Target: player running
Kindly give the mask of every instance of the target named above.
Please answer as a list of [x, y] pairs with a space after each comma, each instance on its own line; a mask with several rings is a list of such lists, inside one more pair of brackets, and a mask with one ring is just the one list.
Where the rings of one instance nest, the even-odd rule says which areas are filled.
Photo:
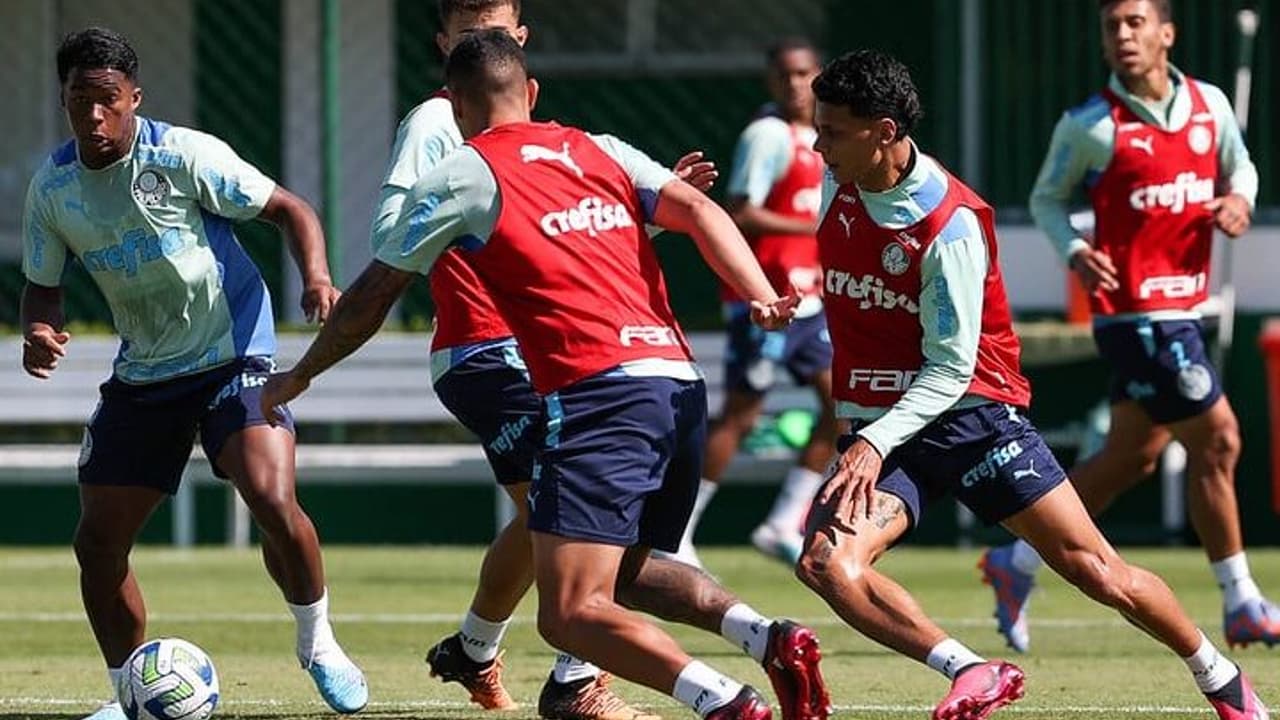
[[692, 541], [702, 514], [717, 489], [722, 476], [741, 443], [758, 421], [766, 396], [783, 368], [799, 383], [813, 386], [822, 412], [796, 465], [789, 471], [767, 517], [751, 534], [752, 545], [767, 555], [794, 565], [801, 547], [803, 519], [820, 484], [821, 471], [834, 452], [835, 425], [831, 394], [831, 345], [822, 308], [817, 245], [814, 237], [821, 196], [822, 162], [812, 149], [814, 100], [810, 83], [819, 71], [819, 53], [809, 41], [791, 37], [768, 50], [767, 84], [774, 103], [745, 129], [738, 142], [729, 181], [729, 212], [750, 245], [775, 290], [782, 294], [798, 291], [802, 297], [796, 321], [783, 330], [769, 332], [751, 323], [749, 308], [727, 285], [721, 284], [728, 335], [725, 363], [726, 396], [719, 418], [709, 430], [705, 465], [692, 515], [675, 557], [685, 563], [701, 566]]
[[[108, 29], [91, 28], [67, 35], [56, 52], [62, 102], [74, 138], [56, 150], [30, 183], [24, 218], [23, 368], [34, 377], [49, 378], [69, 349], [70, 335], [64, 329], [61, 282], [68, 256], [76, 256], [104, 295], [122, 343], [111, 378], [101, 386], [101, 399], [87, 426], [79, 462], [81, 515], [74, 538], [83, 602], [115, 691], [126, 657], [146, 639], [146, 610], [128, 558], [138, 532], [156, 507], [177, 489], [197, 434], [216, 474], [232, 481], [260, 528], [264, 561], [297, 622], [297, 656], [328, 704], [338, 712], [356, 712], [368, 702], [365, 678], [337, 643], [329, 622], [323, 565], [315, 529], [295, 497], [294, 438], [288, 410], [274, 428], [260, 412], [258, 394], [274, 366], [275, 341], [270, 296], [261, 275], [233, 234], [232, 221], [259, 218], [282, 228], [304, 279], [302, 306], [308, 317], [323, 323], [340, 294], [330, 281], [321, 228], [313, 210], [302, 200], [277, 185], [216, 137], [135, 115], [142, 100], [136, 53], [124, 38]], [[91, 716], [92, 720], [124, 720], [120, 703], [112, 701]]]
[[[1170, 64], [1168, 55], [1175, 36], [1169, 0], [1102, 0], [1099, 4], [1104, 55], [1113, 73], [1105, 90], [1065, 114], [1058, 123], [1030, 200], [1033, 218], [1090, 291], [1096, 346], [1115, 371], [1110, 392], [1112, 421], [1102, 451], [1074, 467], [1071, 476], [1088, 511], [1096, 517], [1119, 495], [1150, 476], [1164, 447], [1175, 438], [1188, 448], [1188, 504], [1192, 521], [1223, 594], [1224, 631], [1229, 646], [1280, 642], [1280, 608], [1264, 598], [1251, 575], [1244, 549], [1234, 484], [1240, 441], [1237, 420], [1222, 389], [1220, 376], [1206, 353], [1198, 304], [1206, 299], [1214, 229], [1236, 238], [1247, 231], [1259, 181], [1229, 103], [1219, 88], [1191, 78]], [[990, 550], [981, 563], [984, 579], [996, 590], [998, 627], [1011, 647], [1021, 652], [1028, 650], [1027, 603], [1041, 560], [1028, 544], [1019, 542]], [[1084, 186], [1096, 216], [1095, 238], [1088, 242], [1070, 225], [1067, 208], [1075, 189]]]
[[1099, 533], [1044, 442], [1024, 414], [1030, 400], [998, 262], [993, 213], [984, 201], [915, 146], [910, 134], [922, 115], [918, 95], [906, 68], [895, 59], [876, 51], [858, 51], [831, 62], [813, 84], [818, 100], [818, 148], [836, 181], [818, 235], [824, 274], [824, 301], [831, 320], [837, 414], [851, 423], [851, 433], [840, 439], [840, 454], [813, 508], [798, 575], [848, 623], [867, 636], [946, 675], [953, 687], [933, 711], [934, 720], [979, 720], [1023, 695], [1023, 672], [1012, 664], [984, 659], [934, 625], [903, 587], [874, 569], [874, 563], [917, 524], [927, 503], [951, 491], [985, 522], [1002, 525], [1037, 548], [1052, 568], [1093, 599], [1112, 608], [1182, 657], [1220, 718], [1258, 720], [1269, 717], [1244, 674], [1191, 623], [1161, 578], [1125, 562]]
[[[542, 443], [527, 500], [536, 580], [539, 587], [539, 628], [547, 642], [632, 680], [673, 695], [706, 717], [767, 719], [771, 712], [758, 693], [689, 658], [659, 629], [622, 608], [624, 604], [705, 628], [712, 616], [694, 596], [715, 583], [687, 565], [648, 559], [649, 546], [675, 550], [696, 490], [706, 413], [704, 385], [671, 313], [657, 259], [639, 224], [645, 220], [694, 235], [710, 261], [756, 302], [756, 320], [777, 328], [789, 318], [795, 301], [777, 299], [728, 217], [700, 193], [617, 139], [528, 120], [538, 85], [527, 77], [522, 50], [507, 32], [499, 29], [471, 33], [453, 48], [445, 65], [449, 92], [462, 136], [470, 140], [415, 184], [391, 235], [295, 369], [272, 379], [264, 392], [264, 406], [295, 396], [318, 374], [370, 338], [416, 272], [429, 272], [445, 253], [454, 252], [482, 281], [523, 349], [534, 389], [543, 397], [539, 421]], [[814, 634], [793, 624], [760, 619], [740, 629], [744, 649], [765, 663], [788, 720], [823, 720], [828, 710]], [[730, 626], [736, 606], [720, 609], [714, 621]]]

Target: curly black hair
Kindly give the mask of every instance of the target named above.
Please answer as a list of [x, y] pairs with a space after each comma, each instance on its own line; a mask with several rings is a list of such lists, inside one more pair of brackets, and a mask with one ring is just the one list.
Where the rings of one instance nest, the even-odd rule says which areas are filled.
[[813, 83], [813, 90], [818, 100], [825, 104], [848, 107], [854, 116], [862, 118], [888, 118], [895, 121], [897, 128], [896, 141], [911, 133], [924, 116], [917, 90], [905, 65], [892, 56], [876, 50], [864, 49], [847, 53], [827, 64]]
[[59, 81], [65, 84], [73, 68], [118, 70], [136, 84], [139, 64], [135, 51], [124, 37], [115, 31], [101, 27], [91, 27], [68, 34], [62, 40], [55, 55]]

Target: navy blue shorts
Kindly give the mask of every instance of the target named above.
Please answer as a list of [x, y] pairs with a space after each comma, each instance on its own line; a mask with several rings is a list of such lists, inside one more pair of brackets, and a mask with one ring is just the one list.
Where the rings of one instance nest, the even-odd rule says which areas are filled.
[[704, 382], [657, 377], [622, 377], [606, 374], [587, 378], [544, 398], [544, 447], [540, 453], [528, 499], [530, 530], [559, 536], [621, 546], [641, 545], [675, 552], [688, 521], [700, 480], [706, 433], [706, 391]]
[[[1032, 424], [1013, 406], [991, 403], [972, 408], [950, 411], [942, 415], [885, 458], [877, 489], [901, 498], [909, 511], [913, 528], [917, 526], [927, 505], [951, 492], [986, 524], [994, 525], [1027, 508], [1066, 479], [1066, 474]], [[838, 442], [838, 451], [842, 453], [852, 445], [857, 436], [845, 434]]]
[[523, 360], [515, 346], [503, 346], [479, 351], [457, 364], [435, 383], [435, 390], [442, 403], [465, 427], [480, 438], [486, 456], [498, 482], [503, 485], [530, 481], [538, 448], [537, 436], [542, 410], [542, 403], [531, 385]]
[[[86, 484], [148, 487], [173, 494], [177, 489], [198, 432], [201, 444], [216, 475], [227, 478], [215, 460], [230, 436], [248, 427], [269, 424], [260, 409], [261, 388], [275, 368], [272, 358], [251, 356], [196, 374], [148, 384], [128, 384], [113, 376], [100, 387], [101, 400], [86, 428], [79, 461], [79, 482]], [[285, 427], [293, 431], [293, 416], [284, 408]]]
[[765, 394], [777, 383], [779, 367], [788, 370], [796, 384], [809, 384], [816, 375], [831, 368], [832, 349], [825, 313], [797, 319], [784, 330], [767, 331], [752, 323], [748, 312], [740, 311], [731, 318], [727, 326], [728, 336], [725, 358], [725, 384], [732, 390], [754, 394]]
[[1114, 372], [1109, 396], [1113, 403], [1131, 400], [1138, 402], [1156, 424], [1166, 424], [1197, 416], [1211, 408], [1223, 394], [1219, 374], [1206, 355], [1202, 324], [1195, 320], [1122, 322], [1095, 327], [1094, 336], [1100, 355], [1110, 363]]

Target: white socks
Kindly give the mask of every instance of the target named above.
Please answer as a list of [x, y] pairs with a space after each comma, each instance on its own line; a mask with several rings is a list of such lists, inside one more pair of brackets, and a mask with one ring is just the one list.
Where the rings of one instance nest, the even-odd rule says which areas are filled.
[[794, 466], [788, 471], [781, 488], [765, 521], [777, 528], [789, 532], [798, 533], [802, 532], [801, 526], [812, 502], [822, 483], [823, 475], [801, 466]]
[[593, 678], [599, 676], [601, 672], [599, 667], [570, 655], [561, 652], [557, 654], [552, 673], [555, 683], [566, 684], [587, 678]]
[[1211, 694], [1221, 689], [1233, 680], [1239, 672], [1238, 667], [1228, 659], [1221, 655], [1208, 639], [1201, 632], [1201, 643], [1199, 649], [1191, 656], [1183, 659], [1189, 668], [1198, 687], [1202, 693]]
[[493, 622], [483, 619], [469, 609], [460, 627], [460, 637], [464, 652], [471, 660], [481, 663], [487, 663], [497, 658], [501, 641], [510, 622], [509, 618], [499, 622]]
[[1210, 564], [1216, 579], [1224, 594], [1224, 607], [1229, 612], [1234, 611], [1246, 602], [1262, 597], [1260, 590], [1252, 578], [1245, 553], [1241, 552]]
[[983, 658], [956, 640], [949, 638], [938, 643], [930, 652], [925, 663], [931, 668], [943, 674], [949, 679], [953, 680], [959, 671], [972, 665], [986, 662]]
[[315, 663], [329, 664], [326, 659], [335, 663], [350, 662], [336, 641], [328, 617], [328, 596], [326, 587], [319, 600], [307, 605], [287, 604], [297, 623], [297, 655], [305, 669]]
[[728, 609], [721, 621], [721, 635], [731, 643], [740, 648], [758, 662], [763, 663], [766, 654], [770, 627], [773, 621], [762, 615], [746, 604], [739, 602]]
[[708, 505], [718, 490], [719, 484], [704, 478], [700, 482], [694, 505], [681, 540], [680, 550], [678, 554], [683, 554], [687, 547], [692, 552], [693, 538], [702, 516]]
[[1020, 539], [1015, 541], [1011, 556], [1011, 564], [1020, 572], [1030, 575], [1035, 575], [1044, 563], [1034, 548], [1024, 541]]
[[699, 661], [693, 660], [681, 670], [676, 680], [673, 692], [674, 698], [694, 710], [698, 715], [703, 716], [733, 700], [743, 687], [741, 684], [725, 676]]
[[107, 667], [108, 680], [111, 686], [112, 698], [118, 697], [119, 687], [119, 683], [125, 672], [124, 666], [117, 668]]

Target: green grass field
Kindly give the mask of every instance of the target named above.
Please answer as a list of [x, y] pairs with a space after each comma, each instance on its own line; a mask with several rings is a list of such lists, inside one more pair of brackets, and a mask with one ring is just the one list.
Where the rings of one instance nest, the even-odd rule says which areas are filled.
[[[459, 687], [428, 679], [422, 660], [426, 647], [452, 630], [470, 599], [480, 548], [335, 548], [326, 553], [337, 636], [370, 676], [372, 702], [364, 714], [379, 718], [478, 718]], [[152, 613], [149, 636], [177, 635], [198, 643], [213, 656], [222, 681], [221, 717], [258, 718], [312, 717], [330, 714], [292, 657], [293, 623], [254, 553], [211, 549], [187, 552], [149, 549], [137, 552], [135, 562]], [[1002, 714], [1028, 719], [1212, 717], [1181, 663], [1146, 637], [1047, 575], [1032, 603], [1033, 653], [1017, 660], [1028, 673], [1028, 697]], [[78, 718], [106, 697], [105, 674], [80, 606], [75, 566], [69, 550], [0, 550], [0, 718]], [[851, 631], [782, 567], [743, 549], [708, 549], [702, 558], [723, 581], [764, 613], [796, 617], [816, 627], [823, 642], [824, 668], [839, 718], [924, 718], [945, 689], [945, 680], [928, 669], [886, 651]], [[979, 652], [994, 657], [1006, 654], [990, 616], [991, 593], [977, 582], [976, 551], [905, 549], [891, 554], [884, 563], [951, 632]], [[1166, 576], [1200, 625], [1220, 642], [1219, 595], [1200, 553], [1189, 550], [1141, 550], [1129, 556]], [[502, 716], [511, 720], [536, 717], [531, 707], [553, 657], [535, 633], [532, 601], [520, 607], [506, 644], [507, 685], [525, 708]], [[720, 638], [685, 628], [670, 629], [691, 653], [738, 678], [767, 689], [763, 671]], [[1251, 647], [1234, 655], [1250, 673], [1264, 699], [1280, 705], [1280, 648]], [[619, 682], [616, 687], [630, 700], [674, 719], [694, 716], [665, 696]], [[1280, 550], [1251, 553], [1255, 574], [1264, 588], [1280, 593]]]

